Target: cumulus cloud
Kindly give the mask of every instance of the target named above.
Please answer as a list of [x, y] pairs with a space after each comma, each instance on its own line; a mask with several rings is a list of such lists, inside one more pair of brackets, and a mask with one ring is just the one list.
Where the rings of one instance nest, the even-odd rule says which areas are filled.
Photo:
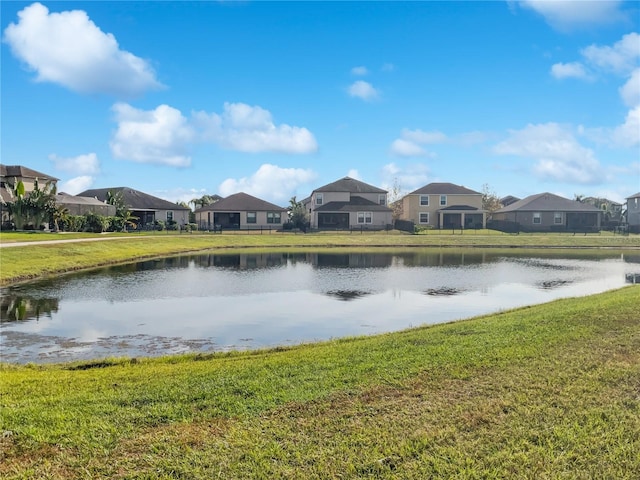
[[189, 206], [189, 202], [195, 198], [199, 198], [206, 194], [214, 195], [203, 188], [198, 189], [196, 188], [185, 188], [179, 187], [166, 190], [157, 190], [151, 193], [154, 195], [171, 202], [186, 202]]
[[629, 111], [625, 119], [625, 122], [614, 129], [611, 135], [611, 138], [615, 146], [626, 147], [634, 147], [640, 145], [640, 104]]
[[621, 8], [623, 2], [619, 0], [595, 1], [574, 1], [522, 0], [518, 3], [524, 8], [532, 10], [543, 16], [548, 24], [557, 30], [564, 31], [568, 31], [582, 28], [615, 23], [625, 19], [626, 15]]
[[358, 180], [362, 180], [360, 176], [359, 171], [356, 169], [350, 169], [347, 174], [348, 177]]
[[83, 175], [68, 180], [61, 183], [58, 187], [58, 191], [67, 193], [71, 195], [75, 195], [84, 191], [85, 190], [90, 189], [94, 182], [94, 177], [89, 175]]
[[263, 164], [254, 174], [249, 177], [245, 177], [238, 179], [229, 178], [222, 182], [219, 187], [219, 194], [225, 197], [234, 193], [243, 192], [272, 202], [282, 206], [286, 205], [291, 197], [295, 195], [298, 188], [311, 182], [317, 177], [316, 173], [309, 169], [291, 168], [284, 168], [270, 164]]
[[368, 74], [369, 73], [367, 68], [364, 66], [363, 66], [352, 67], [351, 72], [354, 76], [355, 75], [363, 76]]
[[501, 155], [513, 155], [533, 159], [534, 163], [532, 169], [535, 174], [545, 180], [579, 184], [595, 184], [603, 182], [605, 178], [600, 164], [592, 150], [581, 145], [570, 130], [556, 123], [546, 123], [548, 124], [530, 125], [521, 130], [510, 130], [507, 139], [494, 146], [494, 152]]
[[402, 166], [393, 162], [383, 166], [382, 171], [382, 186], [389, 191], [393, 190], [395, 185], [400, 190], [399, 194], [403, 195], [420, 187], [428, 183], [429, 179], [429, 169], [427, 165], [423, 164], [413, 164]]
[[571, 78], [586, 79], [590, 78], [584, 65], [579, 62], [572, 62], [568, 63], [558, 63], [554, 64], [551, 68], [551, 74], [556, 78], [560, 79]]
[[631, 74], [629, 78], [625, 84], [618, 90], [625, 104], [630, 107], [633, 107], [640, 104], [640, 68], [636, 68]]
[[76, 10], [52, 13], [42, 4], [35, 3], [18, 12], [18, 23], [12, 23], [4, 30], [4, 41], [9, 44], [12, 53], [30, 69], [36, 73], [35, 81], [56, 83], [76, 92], [85, 93], [102, 93], [127, 97], [138, 95], [147, 90], [163, 87], [157, 80], [153, 69], [148, 62], [120, 48], [113, 34], [102, 32], [83, 10]]
[[167, 105], [160, 105], [156, 109], [148, 111], [137, 109], [125, 103], [117, 103], [112, 108], [115, 114], [118, 125], [110, 143], [111, 150], [114, 157], [138, 162], [179, 167], [185, 167], [190, 165], [191, 159], [187, 154], [190, 143], [195, 139], [195, 132], [180, 111]]
[[88, 153], [90, 154], [78, 155], [80, 156], [66, 158], [60, 157], [55, 154], [49, 155], [49, 159], [53, 162], [56, 169], [62, 171], [83, 175], [94, 175], [100, 172], [100, 163], [96, 153]]
[[361, 80], [358, 80], [349, 86], [348, 91], [349, 95], [353, 97], [361, 98], [362, 100], [369, 101], [374, 100], [380, 96], [380, 92], [369, 83]]
[[637, 61], [640, 57], [640, 34], [633, 32], [623, 36], [621, 40], [617, 42], [612, 46], [604, 46], [592, 45], [581, 50], [582, 56], [591, 64], [598, 67], [604, 71], [611, 72], [621, 75], [627, 75], [635, 69], [637, 65]]
[[390, 154], [401, 157], [424, 156], [432, 155], [421, 145], [444, 143], [448, 140], [447, 136], [440, 131], [427, 132], [417, 129], [415, 130], [403, 129], [401, 133], [401, 137], [393, 141], [390, 148]]
[[193, 113], [193, 120], [195, 124], [201, 131], [202, 138], [206, 141], [211, 141], [224, 148], [245, 152], [269, 152], [295, 154], [303, 154], [316, 152], [318, 147], [315, 137], [308, 129], [285, 124], [275, 125], [270, 112], [258, 106], [252, 106], [242, 103], [225, 103], [223, 114], [200, 112]]

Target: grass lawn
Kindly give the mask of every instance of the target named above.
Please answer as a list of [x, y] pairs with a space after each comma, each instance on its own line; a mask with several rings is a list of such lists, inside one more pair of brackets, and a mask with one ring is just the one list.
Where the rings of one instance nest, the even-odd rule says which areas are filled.
[[401, 479], [449, 478], [464, 479], [489, 478], [595, 478], [640, 479], [640, 286], [632, 287], [584, 298], [568, 299], [459, 322], [414, 329], [403, 332], [264, 351], [131, 360], [119, 359], [49, 366], [0, 365], [1, 478], [226, 478], [378, 478]]
[[[216, 249], [247, 248], [275, 249], [280, 248], [326, 248], [349, 247], [368, 248], [391, 247], [436, 247], [440, 248], [485, 247], [570, 248], [599, 248], [640, 249], [640, 235], [619, 236], [603, 233], [598, 235], [544, 234], [510, 235], [492, 231], [470, 231], [463, 234], [446, 232], [429, 232], [423, 235], [410, 235], [397, 232], [343, 233], [327, 232], [310, 234], [242, 232], [218, 234], [203, 233], [187, 234], [169, 234], [165, 232], [154, 232], [143, 235], [112, 234], [104, 235], [82, 234], [19, 233], [5, 232], [0, 235], [0, 242], [5, 245], [20, 243], [18, 247], [0, 248], [0, 286], [43, 276], [98, 266], [135, 261], [140, 259]], [[29, 244], [35, 241], [69, 239], [73, 240], [82, 239], [93, 240], [97, 237], [114, 239], [110, 241], [94, 241], [66, 243]]]

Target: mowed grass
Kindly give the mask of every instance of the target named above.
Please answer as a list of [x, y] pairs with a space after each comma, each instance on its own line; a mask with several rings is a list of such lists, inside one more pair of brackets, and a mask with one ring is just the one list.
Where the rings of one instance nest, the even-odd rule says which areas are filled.
[[0, 248], [0, 286], [53, 274], [112, 264], [130, 262], [149, 258], [209, 250], [239, 248], [325, 248], [348, 247], [374, 248], [383, 247], [516, 247], [539, 248], [607, 248], [630, 249], [640, 248], [640, 235], [616, 236], [608, 234], [596, 235], [547, 234], [543, 235], [511, 235], [487, 231], [465, 231], [465, 234], [431, 233], [424, 235], [412, 235], [391, 231], [392, 232], [344, 233], [327, 232], [310, 234], [243, 232], [216, 234], [207, 233], [170, 235], [163, 232], [147, 235], [137, 235], [133, 238], [124, 234], [100, 236], [110, 241], [95, 241], [96, 234], [78, 238], [89, 240], [85, 242], [40, 244], [35, 245], [23, 240], [24, 236], [55, 240], [68, 239], [67, 235], [47, 234], [2, 233], [0, 240], [5, 244], [21, 243], [19, 247]]
[[599, 478], [640, 479], [640, 286], [632, 287], [584, 298], [568, 299], [449, 324], [418, 328], [397, 333], [255, 352], [169, 357], [158, 359], [116, 359], [52, 366], [1, 365], [1, 478], [186, 478], [195, 479], [298, 478], [480, 479]]

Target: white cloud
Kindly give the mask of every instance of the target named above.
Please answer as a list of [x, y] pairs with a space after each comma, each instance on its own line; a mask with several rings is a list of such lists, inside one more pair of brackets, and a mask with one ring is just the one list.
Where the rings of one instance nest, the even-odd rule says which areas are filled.
[[612, 46], [600, 46], [592, 45], [583, 49], [581, 53], [586, 60], [591, 64], [600, 68], [605, 71], [615, 73], [621, 75], [628, 75], [635, 68], [637, 68], [637, 61], [640, 56], [640, 34], [633, 32], [623, 36], [621, 40], [617, 42]]
[[35, 3], [18, 12], [19, 23], [12, 23], [4, 30], [4, 41], [10, 45], [13, 54], [27, 65], [29, 69], [36, 72], [36, 82], [54, 82], [79, 93], [104, 93], [120, 96], [135, 96], [147, 90], [161, 88], [161, 84], [156, 80], [154, 71], [148, 62], [120, 48], [113, 34], [102, 32], [88, 16], [86, 12], [79, 10], [50, 13], [46, 7], [39, 3]]
[[190, 207], [189, 203], [192, 199], [201, 197], [206, 194], [214, 194], [203, 188], [198, 189], [194, 188], [185, 188], [179, 187], [166, 190], [158, 190], [151, 193], [158, 197], [173, 202], [186, 202]]
[[318, 147], [315, 137], [307, 128], [291, 126], [285, 124], [275, 125], [270, 112], [258, 106], [252, 106], [242, 103], [224, 103], [224, 112], [220, 115], [215, 113], [193, 112], [193, 121], [201, 129], [203, 139], [214, 142], [224, 148], [245, 152], [271, 152], [293, 154], [303, 154], [316, 152]]
[[96, 154], [94, 153], [87, 154], [81, 155], [75, 157], [63, 158], [59, 157], [55, 154], [49, 155], [49, 159], [53, 162], [57, 170], [83, 175], [94, 175], [100, 172], [100, 163]]
[[89, 175], [85, 175], [72, 178], [58, 185], [58, 191], [61, 192], [67, 193], [71, 195], [75, 195], [83, 191], [89, 189], [93, 185], [94, 181], [94, 177]]
[[112, 108], [116, 115], [117, 129], [110, 143], [111, 151], [115, 158], [130, 160], [137, 162], [172, 166], [177, 167], [185, 167], [190, 165], [191, 160], [187, 153], [189, 144], [195, 139], [195, 132], [180, 111], [167, 105], [160, 105], [156, 109], [148, 111], [136, 109], [125, 103], [117, 103]]
[[352, 67], [351, 72], [354, 76], [355, 75], [363, 76], [368, 74], [369, 73], [367, 68], [364, 66], [363, 66]]
[[358, 180], [362, 180], [359, 173], [357, 169], [350, 169], [347, 174], [348, 177]]
[[628, 112], [624, 123], [613, 130], [611, 137], [614, 145], [624, 147], [632, 147], [640, 145], [640, 104]]
[[631, 74], [629, 78], [625, 84], [618, 90], [625, 104], [630, 107], [633, 107], [640, 104], [640, 68], [636, 68]]
[[420, 187], [428, 183], [429, 179], [429, 169], [427, 165], [423, 164], [413, 164], [405, 166], [400, 166], [395, 163], [385, 164], [382, 170], [382, 187], [391, 192], [395, 183], [401, 191], [400, 194], [403, 195]]
[[401, 157], [424, 156], [432, 155], [420, 145], [444, 143], [448, 141], [447, 136], [440, 131], [427, 132], [417, 129], [415, 130], [403, 129], [401, 133], [401, 137], [393, 141], [390, 148], [390, 154]]
[[393, 155], [402, 157], [423, 156], [428, 155], [428, 152], [423, 148], [414, 142], [399, 138], [393, 141], [390, 148], [390, 153]]
[[298, 188], [313, 181], [316, 177], [316, 173], [309, 169], [289, 168], [282, 168], [278, 166], [270, 164], [263, 164], [252, 176], [235, 179], [229, 178], [222, 182], [219, 187], [219, 194], [225, 197], [234, 193], [243, 192], [274, 203], [282, 206], [286, 205], [291, 197], [295, 195]]
[[555, 123], [529, 125], [521, 130], [509, 130], [510, 138], [494, 146], [494, 152], [501, 155], [510, 155], [519, 156], [536, 160], [532, 168], [534, 173], [544, 180], [581, 184], [593, 184], [600, 183], [605, 180], [602, 169], [592, 150], [584, 147], [578, 142], [571, 131]]
[[422, 144], [432, 144], [443, 143], [448, 140], [447, 136], [443, 133], [439, 131], [435, 131], [429, 132], [418, 129], [415, 130], [403, 129], [401, 135], [403, 139]]
[[390, 72], [395, 70], [395, 65], [391, 63], [386, 63], [382, 65], [381, 70], [384, 72]]
[[349, 95], [353, 97], [357, 97], [362, 99], [366, 101], [370, 101], [375, 99], [379, 97], [380, 92], [369, 83], [361, 80], [358, 80], [348, 87], [348, 91]]
[[618, 0], [596, 1], [576, 1], [562, 0], [558, 1], [546, 0], [522, 0], [518, 3], [523, 7], [533, 10], [544, 17], [548, 24], [555, 29], [562, 31], [569, 31], [574, 29], [615, 23], [625, 19], [626, 15], [622, 12], [621, 8], [622, 2]]
[[590, 77], [585, 68], [584, 65], [579, 62], [573, 62], [569, 63], [558, 63], [554, 64], [551, 68], [551, 75], [558, 79], [573, 78], [586, 79], [590, 78]]

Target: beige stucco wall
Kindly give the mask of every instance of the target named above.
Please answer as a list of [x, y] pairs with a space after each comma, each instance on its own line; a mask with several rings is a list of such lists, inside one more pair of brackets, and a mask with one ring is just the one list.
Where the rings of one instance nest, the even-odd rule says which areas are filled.
[[[425, 195], [413, 194], [409, 194], [403, 198], [403, 210], [400, 219], [412, 221], [417, 225], [429, 225], [435, 228], [438, 226], [439, 215], [437, 213], [440, 209], [456, 205], [465, 205], [477, 208], [482, 211], [482, 199], [481, 195], [447, 195], [447, 200], [446, 205], [440, 205], [440, 195], [427, 195], [429, 198], [429, 206], [424, 206], [420, 205], [420, 199]], [[420, 223], [419, 213], [429, 213], [429, 220], [428, 224]]]

